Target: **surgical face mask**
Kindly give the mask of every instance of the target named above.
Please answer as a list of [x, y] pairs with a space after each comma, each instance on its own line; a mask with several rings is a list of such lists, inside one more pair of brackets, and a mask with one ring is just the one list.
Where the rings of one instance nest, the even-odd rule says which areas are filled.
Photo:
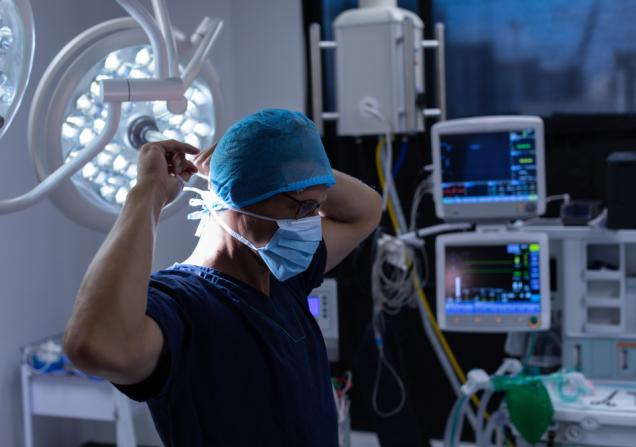
[[211, 211], [212, 216], [223, 229], [233, 237], [257, 252], [274, 276], [280, 281], [284, 281], [306, 270], [310, 264], [322, 238], [321, 216], [312, 216], [299, 219], [275, 219], [246, 211], [234, 209], [237, 212], [261, 219], [276, 222], [278, 228], [269, 242], [264, 247], [257, 247], [251, 242], [228, 226], [214, 210]]

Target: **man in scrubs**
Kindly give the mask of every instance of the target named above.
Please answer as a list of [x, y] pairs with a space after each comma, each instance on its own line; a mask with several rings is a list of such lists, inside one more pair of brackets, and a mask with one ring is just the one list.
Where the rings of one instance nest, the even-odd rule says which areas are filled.
[[[144, 145], [139, 155], [138, 182], [129, 195], [120, 216], [85, 274], [65, 336], [65, 351], [75, 365], [86, 372], [107, 378], [132, 399], [147, 402], [164, 445], [181, 447], [218, 446], [334, 447], [338, 446], [336, 413], [325, 346], [318, 326], [308, 309], [307, 294], [322, 282], [324, 273], [336, 265], [376, 228], [381, 216], [381, 196], [356, 179], [331, 168], [314, 124], [300, 113], [267, 108], [233, 125], [214, 149], [203, 153], [183, 143], [168, 141]], [[198, 244], [188, 260], [151, 274], [154, 243], [161, 209], [175, 199], [193, 173], [209, 175], [209, 187], [190, 202], [201, 208], [190, 217], [201, 219]], [[193, 163], [185, 156], [196, 156]]]

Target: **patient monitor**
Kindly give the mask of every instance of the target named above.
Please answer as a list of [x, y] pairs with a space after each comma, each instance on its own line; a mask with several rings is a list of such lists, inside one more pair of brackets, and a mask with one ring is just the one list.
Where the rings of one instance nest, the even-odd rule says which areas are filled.
[[547, 235], [537, 233], [507, 232], [497, 231], [454, 234], [439, 236], [436, 241], [437, 273], [437, 314], [440, 327], [445, 330], [467, 332], [503, 332], [544, 330], [550, 327], [549, 251]]
[[445, 121], [435, 124], [431, 132], [434, 169], [434, 196], [437, 216], [445, 220], [476, 221], [525, 218], [542, 215], [545, 210], [544, 135], [542, 119], [530, 116], [493, 116]]

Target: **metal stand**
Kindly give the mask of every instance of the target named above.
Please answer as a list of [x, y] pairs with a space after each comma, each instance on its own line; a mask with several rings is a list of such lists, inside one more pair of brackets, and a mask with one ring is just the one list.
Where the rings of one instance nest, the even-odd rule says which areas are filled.
[[21, 365], [21, 374], [23, 410], [24, 442], [24, 447], [35, 447], [34, 441], [33, 416], [43, 416], [114, 422], [116, 426], [116, 437], [117, 447], [137, 447], [133, 421], [134, 415], [138, 414], [145, 406], [131, 401], [109, 383], [70, 375], [59, 376], [34, 374], [27, 365]]

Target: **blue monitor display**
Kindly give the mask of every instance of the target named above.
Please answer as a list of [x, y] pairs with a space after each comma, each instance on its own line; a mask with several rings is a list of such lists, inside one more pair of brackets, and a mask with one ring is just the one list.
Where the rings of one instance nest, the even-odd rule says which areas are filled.
[[513, 314], [518, 315], [541, 314], [541, 294], [540, 245], [536, 243], [509, 243], [505, 244], [480, 246], [447, 246], [445, 266], [445, 308], [447, 315], [496, 314]]
[[311, 295], [309, 296], [308, 297], [308, 304], [310, 312], [313, 316], [317, 318], [320, 317], [321, 298], [318, 296]]
[[445, 134], [440, 136], [442, 203], [448, 204], [495, 202], [538, 201], [536, 138], [535, 128], [515, 131], [502, 131], [478, 133]]

